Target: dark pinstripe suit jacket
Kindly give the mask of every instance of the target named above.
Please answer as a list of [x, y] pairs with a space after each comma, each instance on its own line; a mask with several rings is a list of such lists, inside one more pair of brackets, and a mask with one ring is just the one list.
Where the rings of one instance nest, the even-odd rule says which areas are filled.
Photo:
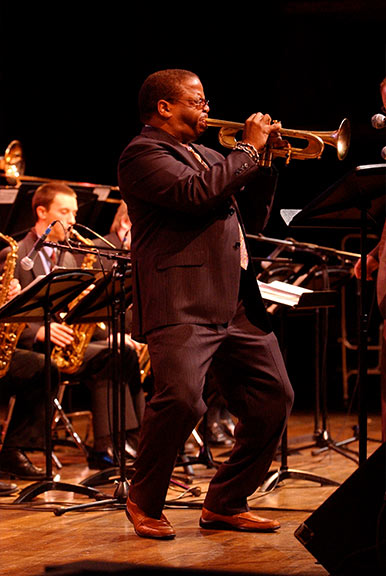
[[[237, 207], [234, 195], [242, 189], [242, 195], [247, 194], [246, 184], [258, 205], [256, 216], [262, 228], [271, 206], [276, 178], [272, 176], [269, 189], [259, 190], [260, 171], [244, 151], [232, 151], [226, 159], [219, 153], [201, 145], [193, 145], [211, 169], [205, 170], [192, 153], [166, 132], [146, 126], [126, 147], [120, 158], [118, 174], [121, 193], [127, 204], [132, 224], [133, 302], [133, 334], [137, 339], [156, 327], [181, 323], [224, 324], [233, 317], [239, 300], [240, 274], [240, 249]], [[247, 286], [244, 298], [250, 318], [264, 329], [270, 330], [265, 308], [258, 290], [253, 269], [249, 265]]]

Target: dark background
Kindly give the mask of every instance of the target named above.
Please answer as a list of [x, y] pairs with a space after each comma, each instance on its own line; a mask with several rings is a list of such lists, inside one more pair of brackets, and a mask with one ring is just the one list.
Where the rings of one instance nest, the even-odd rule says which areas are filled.
[[[371, 128], [371, 116], [381, 110], [379, 84], [385, 75], [385, 46], [386, 14], [384, 1], [343, 0], [339, 1], [293, 1], [277, 2], [197, 3], [155, 4], [132, 2], [38, 4], [7, 6], [1, 9], [1, 59], [0, 156], [12, 139], [20, 140], [24, 150], [26, 174], [41, 177], [115, 185], [118, 158], [125, 145], [139, 131], [136, 102], [139, 88], [148, 74], [160, 68], [184, 68], [192, 70], [200, 76], [211, 105], [210, 117], [241, 121], [255, 111], [267, 112], [285, 127], [312, 130], [336, 130], [344, 117], [349, 118], [352, 130], [351, 146], [346, 160], [338, 162], [334, 148], [327, 146], [321, 160], [294, 161], [286, 168], [279, 161], [280, 177], [274, 212], [265, 234], [281, 238], [288, 236], [338, 249], [347, 230], [288, 230], [280, 216], [280, 208], [302, 208], [357, 165], [382, 163], [380, 152], [385, 143], [385, 131]], [[307, 335], [313, 332], [313, 323], [302, 317], [293, 327], [293, 350], [288, 357], [295, 379], [307, 384], [303, 396], [311, 399], [314, 387], [311, 371], [298, 369], [313, 354]], [[336, 335], [332, 329], [331, 369], [329, 376], [332, 399], [341, 400], [341, 376], [336, 367], [339, 354]], [[216, 130], [210, 128], [201, 141], [219, 148]], [[339, 326], [339, 310], [332, 314], [330, 327]], [[105, 234], [109, 225], [108, 212], [98, 231]]]

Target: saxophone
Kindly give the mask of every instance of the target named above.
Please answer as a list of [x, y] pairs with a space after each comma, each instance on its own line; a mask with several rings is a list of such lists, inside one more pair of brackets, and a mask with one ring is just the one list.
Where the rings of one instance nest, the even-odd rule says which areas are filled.
[[[20, 336], [25, 327], [25, 323], [0, 323], [0, 379], [7, 373]], [[1, 285], [0, 288], [0, 306], [2, 306], [7, 302], [10, 283], [14, 276], [14, 272], [17, 260], [18, 246], [17, 242], [12, 238], [0, 233], [0, 238], [8, 243], [11, 249], [6, 258], [4, 266], [3, 273], [0, 278]]]
[[[70, 374], [74, 373], [79, 369], [83, 362], [86, 349], [93, 335], [97, 325], [96, 323], [86, 323], [84, 324], [76, 324], [72, 325], [73, 333], [73, 340], [71, 344], [64, 347], [54, 346], [51, 354], [51, 358], [56, 364], [59, 370], [64, 373]], [[83, 269], [88, 269], [92, 268], [97, 257], [95, 254], [89, 253], [84, 257], [81, 267]], [[83, 237], [73, 228], [71, 234], [84, 244], [90, 246], [94, 245], [92, 241]], [[69, 307], [71, 309], [83, 298], [82, 292], [72, 301]]]

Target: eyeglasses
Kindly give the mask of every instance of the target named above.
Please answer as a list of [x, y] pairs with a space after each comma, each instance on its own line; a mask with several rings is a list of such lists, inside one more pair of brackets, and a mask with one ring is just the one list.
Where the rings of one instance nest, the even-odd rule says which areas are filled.
[[203, 109], [209, 105], [209, 99], [199, 98], [195, 100], [192, 99], [188, 100], [188, 104], [181, 100], [173, 100], [175, 101], [194, 108], [198, 110]]

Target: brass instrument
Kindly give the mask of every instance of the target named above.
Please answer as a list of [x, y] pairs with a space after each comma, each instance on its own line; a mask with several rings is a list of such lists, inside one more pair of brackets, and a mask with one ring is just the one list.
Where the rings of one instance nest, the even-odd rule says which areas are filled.
[[[64, 347], [58, 346], [54, 346], [51, 357], [55, 362], [61, 372], [71, 374], [77, 371], [83, 363], [85, 351], [95, 331], [97, 324], [91, 323], [85, 324], [76, 324], [72, 325], [73, 333], [73, 340], [71, 344]], [[84, 257], [81, 267], [83, 269], [92, 268], [97, 257], [94, 253], [89, 253]], [[90, 246], [94, 245], [92, 241], [81, 236], [73, 227], [70, 232], [75, 238], [85, 245]], [[82, 298], [84, 294], [80, 293], [73, 301], [70, 305], [70, 309], [74, 307]], [[88, 294], [89, 287], [85, 290]]]
[[[291, 129], [284, 129], [280, 130], [280, 136], [285, 139], [290, 138], [307, 141], [307, 145], [303, 148], [298, 148], [294, 147], [286, 140], [279, 140], [280, 147], [275, 147], [268, 138], [267, 144], [260, 158], [260, 166], [270, 166], [273, 158], [278, 157], [282, 157], [286, 158], [286, 163], [293, 159], [307, 159], [320, 158], [323, 152], [325, 143], [337, 149], [337, 155], [339, 160], [343, 160], [346, 156], [349, 148], [350, 140], [350, 125], [349, 121], [346, 117], [342, 121], [338, 129], [334, 131], [311, 131]], [[220, 128], [218, 138], [220, 143], [225, 147], [229, 148], [233, 148], [237, 145], [236, 134], [244, 128], [244, 123], [241, 123], [208, 118], [206, 121], [207, 127], [213, 127]]]
[[[25, 326], [25, 323], [0, 323], [0, 377], [2, 377], [7, 373], [19, 338]], [[14, 272], [17, 260], [18, 246], [17, 242], [12, 238], [0, 233], [0, 238], [8, 243], [11, 249], [7, 255], [2, 275], [0, 279], [1, 284], [0, 289], [0, 306], [2, 306], [7, 302], [10, 283], [14, 276]]]
[[8, 183], [15, 185], [18, 179], [24, 172], [25, 165], [23, 157], [23, 153], [21, 143], [17, 140], [13, 140], [8, 146], [3, 157], [0, 157], [0, 170], [3, 171]]
[[[45, 178], [25, 175], [25, 162], [23, 154], [23, 148], [19, 140], [13, 140], [8, 146], [3, 156], [0, 156], [0, 175], [4, 176], [8, 184], [19, 188], [23, 182], [60, 182], [68, 185], [69, 186], [79, 186], [93, 188], [105, 188], [105, 185], [86, 182], [73, 181], [51, 178]], [[121, 200], [106, 197], [105, 202], [114, 203], [119, 203]], [[107, 186], [111, 190], [119, 191], [119, 187], [115, 186]]]

